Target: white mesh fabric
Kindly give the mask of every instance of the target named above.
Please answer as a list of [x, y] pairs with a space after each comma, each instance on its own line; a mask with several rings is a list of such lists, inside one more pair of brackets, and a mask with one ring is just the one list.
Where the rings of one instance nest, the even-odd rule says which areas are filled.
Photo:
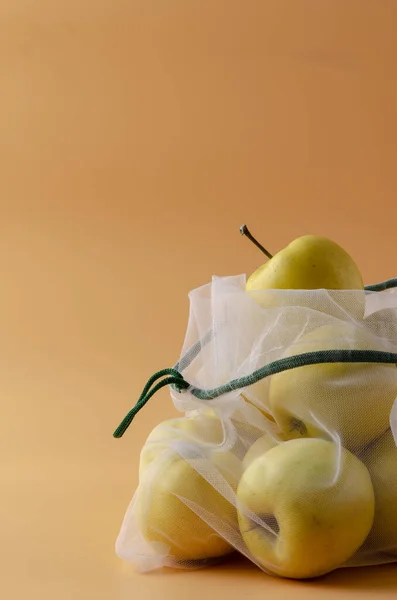
[[[195, 568], [226, 559], [234, 550], [244, 554], [265, 571], [292, 577], [312, 577], [342, 566], [376, 564], [397, 559], [397, 365], [340, 363], [304, 366], [270, 376], [243, 389], [233, 390], [211, 400], [200, 400], [190, 392], [170, 391], [175, 405], [184, 416], [158, 425], [149, 437], [141, 453], [139, 486], [126, 514], [116, 545], [117, 554], [144, 571], [166, 566]], [[190, 293], [190, 314], [179, 366], [184, 377], [194, 388], [211, 389], [250, 374], [278, 359], [314, 350], [353, 349], [397, 352], [397, 295], [393, 290], [381, 292], [310, 290], [273, 290], [246, 294], [244, 276], [214, 278], [212, 282]], [[207, 339], [190, 365], [184, 358], [194, 343]], [[265, 438], [257, 444], [258, 452], [250, 462], [244, 460], [256, 441]]]

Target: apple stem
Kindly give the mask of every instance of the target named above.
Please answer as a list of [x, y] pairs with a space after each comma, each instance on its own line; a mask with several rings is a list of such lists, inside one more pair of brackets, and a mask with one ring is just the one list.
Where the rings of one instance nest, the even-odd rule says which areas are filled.
[[244, 235], [254, 243], [269, 259], [273, 259], [273, 255], [264, 248], [253, 236], [250, 232], [247, 226], [245, 224], [240, 227], [240, 232], [243, 236]]

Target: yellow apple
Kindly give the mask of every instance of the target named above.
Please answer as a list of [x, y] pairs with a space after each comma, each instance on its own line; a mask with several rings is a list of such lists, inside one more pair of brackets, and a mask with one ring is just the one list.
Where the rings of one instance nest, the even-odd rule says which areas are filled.
[[344, 564], [364, 542], [371, 528], [374, 514], [374, 492], [368, 470], [358, 458], [342, 447], [323, 439], [301, 439], [287, 441], [270, 449], [254, 460], [243, 474], [237, 490], [239, 527], [244, 541], [253, 559], [265, 570], [283, 577], [299, 579], [320, 576]]
[[270, 435], [271, 434], [266, 433], [266, 434], [257, 439], [247, 452], [243, 460], [242, 464], [243, 470], [246, 470], [253, 461], [260, 456], [261, 456], [266, 452], [277, 445], [280, 442]]
[[139, 476], [141, 477], [145, 468], [158, 456], [160, 452], [167, 449], [174, 440], [184, 441], [191, 444], [197, 444], [202, 448], [214, 449], [221, 444], [224, 438], [224, 432], [222, 420], [216, 417], [214, 413], [208, 412], [203, 413], [199, 412], [191, 416], [171, 419], [160, 423], [151, 431], [141, 452], [139, 466]]
[[[218, 532], [238, 530], [236, 510], [232, 501], [241, 473], [241, 461], [230, 451], [212, 451], [206, 456], [193, 448], [189, 457], [182, 457], [174, 446], [162, 451], [144, 470], [138, 487], [136, 505], [136, 518], [139, 529], [146, 542], [161, 544], [168, 557], [187, 566], [191, 561], [200, 561], [219, 558], [234, 551], [232, 545]], [[184, 442], [180, 442], [185, 452], [189, 453]], [[227, 497], [229, 486], [233, 497]]]
[[368, 330], [369, 331], [380, 338], [389, 342], [392, 351], [396, 351], [397, 343], [397, 307], [391, 307], [378, 310], [372, 313], [365, 318], [365, 325]]
[[[314, 235], [304, 235], [294, 240], [257, 269], [247, 278], [246, 291], [257, 303], [264, 307], [303, 306], [340, 317], [347, 312], [359, 318], [364, 317], [365, 303], [364, 284], [360, 271], [351, 256], [338, 244], [327, 238]], [[306, 290], [328, 290], [328, 293], [309, 294]], [[283, 294], [278, 290], [284, 290]]]
[[305, 235], [294, 240], [286, 247], [257, 269], [249, 278], [246, 285], [246, 290], [273, 289], [346, 289], [358, 290], [364, 288], [363, 279], [356, 264], [348, 253], [340, 246], [331, 240], [324, 237], [312, 235]]
[[[389, 423], [390, 410], [397, 395], [397, 370], [395, 365], [370, 364], [366, 363], [325, 363], [298, 367], [273, 375], [270, 381], [269, 404], [273, 415], [279, 427], [288, 438], [311, 437], [323, 437], [327, 439], [340, 438], [342, 445], [354, 451], [360, 450], [387, 430]], [[291, 356], [314, 351], [336, 349], [362, 349], [385, 350], [378, 338], [372, 336], [364, 327], [340, 321], [316, 329], [302, 336], [300, 340], [290, 346], [284, 356]]]
[[375, 495], [375, 514], [373, 526], [365, 544], [367, 553], [373, 551], [374, 557], [380, 552], [397, 556], [397, 446], [390, 428], [386, 433], [364, 452], [362, 458], [368, 469], [372, 479]]

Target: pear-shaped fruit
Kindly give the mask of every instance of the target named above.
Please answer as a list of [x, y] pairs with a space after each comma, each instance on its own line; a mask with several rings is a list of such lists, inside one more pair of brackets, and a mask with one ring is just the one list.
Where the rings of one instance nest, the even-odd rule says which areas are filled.
[[243, 474], [237, 490], [239, 526], [243, 539], [254, 560], [266, 570], [284, 577], [300, 579], [322, 575], [342, 565], [352, 556], [365, 540], [372, 526], [374, 511], [374, 492], [368, 470], [361, 461], [347, 450], [331, 442], [319, 439], [303, 439], [285, 442], [269, 450], [253, 461]]
[[[270, 381], [269, 403], [272, 414], [281, 430], [288, 438], [311, 437], [322, 437], [328, 439], [340, 438], [342, 444], [353, 451], [360, 450], [388, 429], [390, 411], [397, 396], [397, 370], [395, 365], [367, 363], [325, 363], [298, 367], [273, 375]], [[372, 336], [364, 327], [336, 320], [334, 324], [322, 326], [304, 335], [286, 351], [286, 357], [309, 352], [337, 349], [360, 349], [385, 350], [378, 338]]]

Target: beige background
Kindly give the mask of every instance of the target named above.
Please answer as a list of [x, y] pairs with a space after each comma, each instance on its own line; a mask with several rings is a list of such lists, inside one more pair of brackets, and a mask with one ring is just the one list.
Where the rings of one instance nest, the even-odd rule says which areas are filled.
[[394, 597], [397, 584], [397, 567], [337, 572], [319, 582], [301, 583], [273, 580], [243, 561], [197, 573], [171, 572], [142, 575], [129, 573], [114, 552], [114, 544], [124, 512], [137, 482], [137, 461], [141, 445], [155, 423], [176, 413], [165, 390], [154, 397], [122, 440], [112, 439], [113, 429], [135, 400], [149, 375], [177, 360], [187, 324], [189, 290], [207, 282], [212, 276], [250, 272], [263, 261], [260, 253], [237, 233], [244, 221], [273, 252], [307, 232], [328, 235], [346, 247], [357, 260], [368, 284], [397, 274], [395, 257], [397, 96], [397, 3], [392, 0], [3, 0], [0, 9], [0, 514], [0, 596], [9, 599], [186, 599], [224, 594], [226, 598], [291, 598], [355, 598]]

